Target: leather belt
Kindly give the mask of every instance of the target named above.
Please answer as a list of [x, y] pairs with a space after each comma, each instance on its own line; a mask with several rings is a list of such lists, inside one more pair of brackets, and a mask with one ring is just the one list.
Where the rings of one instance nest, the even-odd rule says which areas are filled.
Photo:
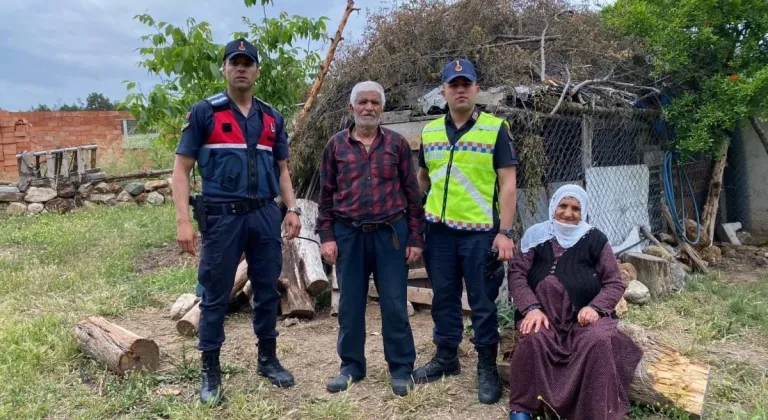
[[337, 220], [352, 228], [368, 233], [377, 231], [383, 228], [387, 228], [392, 230], [392, 235], [393, 245], [395, 249], [399, 249], [399, 242], [397, 237], [397, 233], [394, 228], [393, 224], [404, 217], [404, 214], [401, 212], [381, 221], [369, 221], [361, 222], [337, 216]]
[[[240, 201], [223, 203], [205, 203], [204, 206], [206, 215], [233, 215], [246, 214], [254, 211], [267, 205], [270, 200], [263, 198], [257, 199], [249, 199]], [[194, 198], [191, 197], [191, 203], [194, 207]]]

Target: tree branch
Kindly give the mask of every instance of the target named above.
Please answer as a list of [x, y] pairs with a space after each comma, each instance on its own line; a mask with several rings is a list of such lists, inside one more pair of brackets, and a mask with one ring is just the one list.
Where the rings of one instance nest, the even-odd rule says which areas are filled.
[[549, 24], [549, 21], [547, 21], [544, 29], [541, 35], [540, 51], [541, 59], [540, 72], [541, 82], [544, 83], [546, 76], [546, 71], [545, 50], [544, 52], [545, 44], [545, 39]]
[[566, 66], [565, 69], [567, 77], [567, 82], [556, 105], [550, 113], [550, 116], [554, 115], [562, 104], [563, 100], [569, 89], [571, 80], [568, 66]]

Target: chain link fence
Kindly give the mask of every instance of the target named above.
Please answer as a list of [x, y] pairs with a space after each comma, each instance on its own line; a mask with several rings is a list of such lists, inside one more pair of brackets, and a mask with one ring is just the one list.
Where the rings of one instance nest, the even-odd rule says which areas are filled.
[[[494, 114], [508, 119], [520, 163], [518, 170], [518, 231], [522, 232], [534, 224], [548, 219], [549, 201], [557, 188], [564, 184], [575, 183], [585, 188], [590, 199], [588, 222], [604, 232], [616, 251], [631, 248], [641, 241], [640, 226], [647, 226], [653, 233], [665, 229], [661, 209], [661, 198], [665, 194], [663, 179], [663, 152], [672, 150], [673, 132], [663, 121], [658, 111], [622, 108], [593, 110], [573, 107], [562, 109], [553, 115], [530, 110], [500, 107]], [[694, 159], [680, 160], [680, 170], [675, 166], [671, 177], [679, 218], [683, 215], [695, 220], [694, 204], [701, 215], [706, 198], [713, 164], [710, 159], [700, 156]], [[690, 189], [683, 173], [691, 180]]]

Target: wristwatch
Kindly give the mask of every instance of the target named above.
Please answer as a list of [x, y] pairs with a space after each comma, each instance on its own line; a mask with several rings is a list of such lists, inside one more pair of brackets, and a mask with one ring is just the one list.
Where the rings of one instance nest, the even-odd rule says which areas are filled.
[[293, 212], [300, 216], [302, 213], [301, 208], [297, 206], [293, 207], [289, 207], [287, 210], [287, 212]]
[[503, 235], [509, 238], [509, 239], [513, 239], [514, 233], [515, 235], [515, 230], [513, 229], [499, 229], [499, 231], [498, 233]]

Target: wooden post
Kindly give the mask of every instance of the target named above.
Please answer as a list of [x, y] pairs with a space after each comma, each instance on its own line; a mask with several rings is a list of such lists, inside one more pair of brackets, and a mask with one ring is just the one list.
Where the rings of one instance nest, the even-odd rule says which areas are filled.
[[77, 167], [77, 171], [79, 178], [86, 173], [85, 172], [85, 159], [84, 152], [82, 148], [83, 147], [77, 147], [76, 153]]
[[727, 153], [729, 146], [729, 142], [725, 141], [719, 153], [719, 159], [715, 164], [709, 186], [708, 196], [702, 213], [701, 228], [707, 233], [701, 237], [708, 238], [708, 242], [701, 244], [701, 247], [711, 246], [713, 244], [717, 215], [722, 188], [722, 183], [724, 174], [724, 170], [727, 165]]
[[69, 177], [69, 167], [70, 163], [69, 152], [62, 152], [61, 155], [61, 165], [60, 174], [67, 178]]
[[93, 169], [97, 167], [97, 148], [94, 148], [90, 150], [90, 168], [88, 169]]
[[701, 259], [698, 253], [686, 242], [684, 238], [679, 237], [676, 231], [672, 215], [667, 206], [665, 198], [662, 196], [661, 201], [662, 216], [664, 217], [665, 221], [669, 228], [677, 238], [679, 245], [688, 256], [692, 263], [698, 270], [704, 274], [708, 274], [709, 270], [707, 267], [707, 263]]
[[591, 116], [590, 116], [585, 113], [582, 116], [582, 125], [581, 129], [582, 145], [582, 162], [585, 176], [588, 168], [589, 170], [592, 166], [592, 147], [594, 132], [594, 122]]
[[141, 337], [101, 317], [91, 317], [74, 325], [74, 330], [79, 346], [83, 352], [98, 361], [107, 365], [110, 370], [120, 375], [132, 370], [148, 369], [153, 370], [157, 369], [159, 362], [159, 349], [156, 343], [152, 340]]
[[47, 170], [46, 177], [52, 180], [55, 176], [55, 163], [52, 152], [48, 152], [47, 154], [46, 152], [46, 160]]
[[[681, 354], [675, 349], [660, 342], [649, 336], [645, 329], [636, 325], [620, 321], [617, 329], [626, 335], [643, 350], [643, 356], [635, 371], [634, 378], [629, 387], [628, 396], [631, 401], [652, 406], [658, 404], [662, 406], [675, 406], [697, 416], [701, 416], [705, 407], [710, 373], [710, 365], [691, 360]], [[500, 346], [503, 360], [497, 367], [504, 383], [509, 383], [509, 360], [517, 345], [517, 333], [513, 330], [506, 330], [502, 335]]]
[[305, 120], [313, 104], [322, 85], [325, 76], [333, 59], [338, 45], [342, 39], [342, 34], [348, 19], [351, 12], [359, 9], [354, 8], [354, 0], [347, 0], [347, 5], [330, 46], [308, 96], [308, 98], [303, 107], [294, 120], [293, 125], [294, 132], [291, 137], [295, 139], [302, 128]]

